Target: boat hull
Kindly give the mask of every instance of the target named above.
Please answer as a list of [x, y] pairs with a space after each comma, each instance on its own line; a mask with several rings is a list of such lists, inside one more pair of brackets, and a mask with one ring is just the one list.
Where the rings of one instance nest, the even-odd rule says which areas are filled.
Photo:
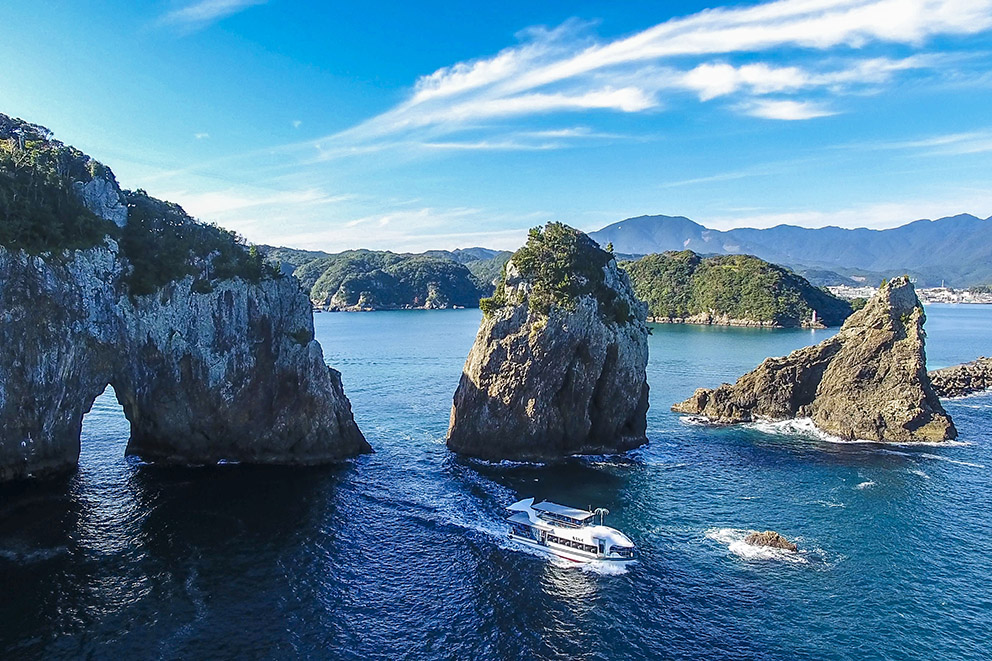
[[574, 549], [553, 544], [543, 544], [532, 538], [516, 535], [511, 532], [507, 536], [512, 540], [544, 552], [576, 563], [583, 564], [597, 562], [621, 565], [636, 562], [636, 558], [629, 558], [607, 557], [583, 553]]

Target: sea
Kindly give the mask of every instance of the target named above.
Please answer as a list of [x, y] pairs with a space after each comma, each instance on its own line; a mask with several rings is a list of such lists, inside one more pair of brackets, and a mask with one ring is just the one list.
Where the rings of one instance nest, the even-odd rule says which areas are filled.
[[[698, 387], [731, 382], [763, 360], [827, 338], [836, 330], [782, 330], [658, 325], [650, 327], [648, 445], [624, 455], [583, 457], [550, 464], [475, 461], [450, 454], [444, 443], [451, 399], [480, 321], [479, 310], [318, 313], [315, 330], [329, 364], [340, 370], [358, 423], [377, 452], [338, 465], [315, 468], [258, 467], [232, 464], [195, 468], [158, 467], [124, 456], [129, 427], [111, 390], [100, 397], [84, 421], [79, 470], [68, 478], [0, 487], [0, 659], [701, 659], [992, 659], [992, 393], [944, 402], [961, 433], [957, 442], [921, 446], [839, 441], [801, 422], [712, 427], [668, 410]], [[623, 568], [563, 563], [508, 541], [503, 508], [532, 495], [576, 507], [608, 507], [607, 523], [627, 533], [640, 549], [639, 563]], [[992, 354], [992, 306], [928, 305], [927, 362], [933, 369]], [[799, 554], [760, 549], [742, 543], [749, 531], [774, 529], [800, 544]]]

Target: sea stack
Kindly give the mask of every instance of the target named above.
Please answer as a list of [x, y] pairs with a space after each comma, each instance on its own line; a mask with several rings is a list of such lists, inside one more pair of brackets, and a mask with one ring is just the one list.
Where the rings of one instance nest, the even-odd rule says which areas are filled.
[[739, 423], [760, 419], [777, 420], [808, 416], [820, 430], [842, 438], [890, 442], [930, 442], [954, 439], [958, 432], [942, 407], [925, 368], [924, 329], [925, 313], [908, 278], [903, 276], [884, 283], [876, 295], [846, 321], [837, 335], [819, 344], [796, 351], [783, 358], [769, 358], [733, 385], [725, 384], [716, 389], [698, 389], [691, 398], [672, 407], [674, 411], [705, 416], [716, 423]]
[[526, 245], [512, 256], [493, 297], [480, 302], [484, 317], [454, 397], [447, 440], [448, 447], [455, 452], [490, 460], [541, 460], [580, 454], [621, 453], [646, 443], [646, 412], [648, 407], [646, 306], [635, 297], [626, 273], [618, 268], [612, 253], [603, 250], [583, 233], [560, 223], [549, 223], [546, 227], [532, 229]]
[[127, 452], [161, 463], [202, 464], [222, 461], [287, 464], [317, 464], [371, 451], [355, 422], [338, 373], [324, 363], [321, 347], [315, 340], [310, 302], [294, 279], [277, 273], [227, 231], [196, 222], [178, 207], [137, 192], [121, 191], [110, 169], [51, 138], [46, 129], [0, 115], [0, 175], [14, 171], [17, 176], [0, 179], [0, 195], [8, 221], [0, 233], [0, 481], [71, 470], [79, 458], [82, 417], [110, 383], [132, 427]]

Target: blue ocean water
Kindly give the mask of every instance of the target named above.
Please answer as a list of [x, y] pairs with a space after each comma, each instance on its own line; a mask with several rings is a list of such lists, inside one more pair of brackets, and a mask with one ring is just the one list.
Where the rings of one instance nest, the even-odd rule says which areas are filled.
[[[329, 363], [340, 369], [357, 418], [377, 453], [330, 468], [294, 469], [229, 465], [196, 469], [162, 468], [122, 457], [129, 429], [111, 392], [102, 395], [85, 421], [80, 468], [74, 476], [53, 482], [13, 485], [0, 489], [0, 654], [3, 658], [666, 659], [730, 658], [753, 659], [988, 659], [992, 655], [992, 394], [946, 402], [963, 442], [944, 446], [899, 446], [833, 442], [800, 425], [714, 428], [691, 424], [667, 409], [697, 388], [732, 380], [765, 358], [822, 340], [833, 331], [655, 326], [651, 335], [649, 445], [622, 457], [587, 457], [550, 465], [486, 463], [455, 458], [443, 445], [451, 398], [478, 325], [478, 310], [318, 314], [315, 327]], [[608, 522], [629, 534], [641, 548], [641, 561], [624, 572], [566, 566], [516, 548], [505, 539], [502, 507], [527, 495], [612, 510]], [[992, 306], [929, 306], [928, 361], [933, 368], [992, 353]], [[769, 527], [799, 541], [800, 556], [755, 551], [739, 542], [748, 531]]]

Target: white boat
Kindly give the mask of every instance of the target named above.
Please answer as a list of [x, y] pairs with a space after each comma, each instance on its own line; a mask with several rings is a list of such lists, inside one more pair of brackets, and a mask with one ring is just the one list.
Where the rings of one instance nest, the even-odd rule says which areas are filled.
[[[636, 560], [636, 546], [628, 537], [616, 529], [603, 525], [603, 518], [610, 512], [602, 507], [592, 511], [571, 508], [546, 501], [534, 504], [534, 497], [515, 502], [507, 508], [512, 513], [507, 518], [510, 528], [509, 536], [512, 540], [538, 548], [574, 562], [587, 563], [597, 561], [616, 563], [627, 563]], [[598, 516], [599, 524], [595, 524]]]

